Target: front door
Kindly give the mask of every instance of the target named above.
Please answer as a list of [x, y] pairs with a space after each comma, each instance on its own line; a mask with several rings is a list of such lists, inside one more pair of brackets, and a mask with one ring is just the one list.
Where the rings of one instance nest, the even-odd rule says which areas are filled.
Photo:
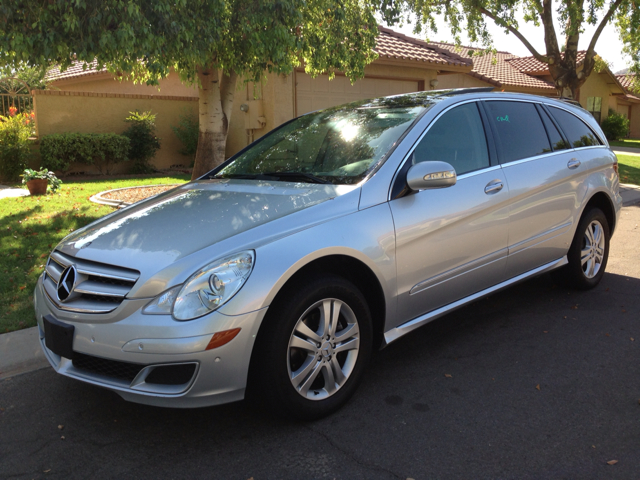
[[496, 284], [503, 280], [506, 262], [508, 234], [508, 187], [501, 167], [490, 165], [487, 143], [483, 124], [476, 103], [467, 103], [445, 111], [430, 127], [407, 160], [414, 162], [437, 160], [448, 162], [456, 169], [458, 180], [454, 186], [440, 189], [428, 189], [392, 200], [390, 204], [395, 226], [398, 291], [398, 324], [402, 323]]

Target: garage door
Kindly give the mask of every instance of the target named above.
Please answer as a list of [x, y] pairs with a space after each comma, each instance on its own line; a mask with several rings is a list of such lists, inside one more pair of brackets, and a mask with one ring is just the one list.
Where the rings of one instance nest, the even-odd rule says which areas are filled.
[[347, 78], [343, 76], [337, 76], [330, 82], [327, 75], [319, 75], [315, 79], [303, 72], [297, 72], [296, 77], [296, 96], [297, 116], [313, 111], [355, 101], [385, 96], [418, 91], [418, 81], [388, 79], [368, 78], [360, 79], [352, 86]]

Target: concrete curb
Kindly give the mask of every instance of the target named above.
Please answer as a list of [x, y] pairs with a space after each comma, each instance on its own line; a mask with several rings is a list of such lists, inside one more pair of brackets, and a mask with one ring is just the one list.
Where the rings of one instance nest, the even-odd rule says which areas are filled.
[[45, 356], [40, 344], [38, 327], [34, 327], [0, 335], [0, 380], [24, 373], [47, 367], [49, 363]]
[[125, 207], [131, 205], [131, 203], [122, 201], [105, 198], [102, 195], [112, 192], [141, 188], [149, 187], [170, 186], [177, 186], [180, 184], [155, 184], [153, 185], [145, 185], [129, 187], [125, 187], [101, 192], [89, 198], [91, 202], [103, 205], [106, 205], [114, 207], [119, 208]]
[[620, 184], [620, 194], [623, 199], [623, 206], [627, 206], [636, 204], [640, 202], [640, 186], [631, 184]]

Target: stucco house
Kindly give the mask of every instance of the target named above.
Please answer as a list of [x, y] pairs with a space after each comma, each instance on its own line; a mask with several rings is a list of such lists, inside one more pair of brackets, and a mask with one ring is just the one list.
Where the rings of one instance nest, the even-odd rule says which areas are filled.
[[[445, 48], [403, 35], [388, 28], [381, 27], [376, 49], [379, 58], [365, 68], [365, 77], [352, 85], [344, 75], [337, 74], [330, 82], [326, 74], [313, 78], [300, 69], [287, 76], [267, 74], [260, 84], [240, 83], [235, 97], [226, 152], [230, 156], [275, 127], [296, 116], [315, 110], [361, 99], [433, 89], [441, 73], [464, 74], [472, 71], [473, 61]], [[157, 114], [157, 127], [162, 146], [153, 162], [159, 168], [188, 163], [188, 159], [177, 153], [181, 146], [170, 128], [178, 123], [180, 115], [188, 112], [198, 114], [198, 92], [194, 87], [182, 84], [177, 74], [173, 72], [156, 87], [135, 84], [131, 81], [121, 80], [104, 70], [83, 69], [81, 65], [74, 65], [64, 72], [54, 69], [49, 72], [48, 79], [51, 83], [48, 90], [34, 93], [38, 136], [64, 132], [122, 132], [127, 127], [123, 120], [131, 110], [151, 110]]]

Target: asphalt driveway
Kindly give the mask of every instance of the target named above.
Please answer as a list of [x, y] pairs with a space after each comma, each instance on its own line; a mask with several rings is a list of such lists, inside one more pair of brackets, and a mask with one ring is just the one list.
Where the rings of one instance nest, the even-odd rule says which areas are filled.
[[241, 403], [197, 410], [171, 410], [126, 403], [115, 394], [58, 376], [49, 368], [0, 381], [0, 478], [177, 478], [266, 479], [547, 478], [639, 478], [640, 463], [640, 206], [626, 207], [612, 243], [608, 272], [594, 291], [577, 292], [554, 286], [550, 276], [544, 275], [476, 303], [443, 318], [402, 339], [376, 355], [355, 398], [336, 415], [314, 423], [290, 423], [266, 417]]

